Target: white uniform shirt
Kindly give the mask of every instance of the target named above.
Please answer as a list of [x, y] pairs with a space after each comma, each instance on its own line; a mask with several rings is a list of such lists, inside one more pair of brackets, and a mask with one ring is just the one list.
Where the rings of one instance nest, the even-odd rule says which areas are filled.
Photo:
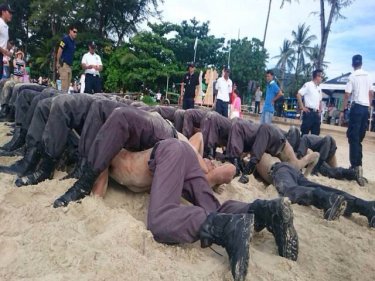
[[[89, 52], [87, 52], [82, 58], [81, 64], [85, 64], [86, 66], [91, 65], [102, 65], [102, 62], [100, 56], [96, 54], [97, 53], [92, 54]], [[93, 68], [89, 69], [85, 69], [85, 74], [99, 75], [99, 71], [98, 71]]]
[[216, 90], [218, 90], [217, 96], [216, 98], [225, 102], [229, 102], [230, 98], [230, 94], [232, 91], [232, 83], [231, 79], [225, 80], [225, 78], [223, 77], [221, 77], [217, 80], [216, 85]]
[[9, 35], [8, 31], [9, 27], [8, 26], [2, 18], [0, 16], [0, 47], [4, 49], [7, 49], [8, 39], [9, 41]]
[[305, 107], [310, 108], [315, 110], [319, 110], [320, 106], [320, 103], [322, 99], [322, 92], [319, 85], [316, 85], [313, 81], [309, 81], [304, 84], [302, 88], [298, 91], [299, 94], [304, 97], [304, 101]]
[[349, 76], [349, 80], [345, 88], [345, 92], [351, 94], [351, 102], [354, 102], [364, 106], [369, 106], [369, 91], [372, 90], [372, 83], [369, 74], [365, 71], [361, 69], [357, 69]]

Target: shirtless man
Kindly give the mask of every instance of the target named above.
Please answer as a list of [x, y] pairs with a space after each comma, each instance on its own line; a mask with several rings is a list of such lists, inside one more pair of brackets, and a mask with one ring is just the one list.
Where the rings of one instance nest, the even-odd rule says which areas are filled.
[[[151, 180], [150, 199], [147, 220], [147, 227], [151, 232], [157, 242], [170, 244], [181, 243], [191, 243], [200, 239], [203, 248], [216, 244], [224, 247], [228, 255], [234, 280], [244, 280], [247, 272], [249, 257], [249, 246], [251, 235], [251, 226], [253, 222], [257, 231], [266, 228], [272, 230], [278, 249], [279, 255], [295, 261], [298, 257], [298, 237], [293, 225], [293, 214], [289, 201], [284, 199], [266, 200], [256, 200], [251, 203], [247, 203], [231, 200], [225, 202], [221, 205], [214, 195], [203, 172], [197, 157], [197, 151], [184, 141], [171, 138], [157, 142], [150, 152], [146, 152], [136, 164], [137, 167], [142, 167], [143, 173], [134, 177], [141, 178], [145, 175], [145, 169], [149, 169], [146, 173], [152, 176]], [[118, 166], [127, 166], [129, 176], [132, 177], [131, 165], [122, 163]], [[185, 198], [192, 205], [183, 205], [179, 202], [181, 197]], [[55, 201], [54, 207], [60, 207], [61, 197]], [[113, 169], [113, 174], [117, 174]]]
[[261, 160], [256, 166], [255, 176], [261, 179], [268, 184], [273, 184], [281, 196], [285, 196], [289, 198], [291, 202], [306, 206], [312, 205], [319, 209], [324, 209], [324, 218], [328, 220], [332, 220], [336, 219], [342, 215], [349, 216], [353, 213], [359, 213], [367, 218], [370, 227], [375, 228], [375, 201], [366, 201], [351, 195], [343, 191], [330, 187], [326, 186], [310, 181], [303, 176], [301, 172], [288, 163], [280, 163], [279, 159], [271, 156], [268, 154], [264, 154]]
[[232, 160], [237, 170], [236, 175], [238, 175], [240, 170], [242, 170], [240, 164], [240, 158], [243, 153], [250, 153], [250, 160], [244, 168], [241, 176], [238, 182], [247, 183], [249, 180], [247, 176], [253, 172], [257, 163], [261, 160], [262, 156], [266, 152], [281, 159], [282, 161], [291, 163], [295, 167], [299, 169], [307, 167], [305, 174], [309, 174], [319, 157], [319, 153], [314, 153], [307, 155], [301, 159], [297, 159], [291, 146], [287, 140], [283, 132], [275, 126], [267, 124], [255, 124], [250, 121], [241, 119], [236, 119], [232, 124], [229, 135], [226, 154], [228, 158]]

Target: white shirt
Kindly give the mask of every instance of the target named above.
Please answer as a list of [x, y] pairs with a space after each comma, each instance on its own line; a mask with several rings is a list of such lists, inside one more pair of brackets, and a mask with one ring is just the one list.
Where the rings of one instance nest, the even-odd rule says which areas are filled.
[[230, 94], [232, 91], [232, 83], [231, 79], [225, 80], [225, 78], [224, 77], [220, 77], [217, 81], [215, 86], [216, 90], [218, 90], [217, 96], [216, 98], [225, 102], [229, 102], [230, 98]]
[[302, 88], [298, 91], [299, 94], [304, 97], [304, 101], [305, 107], [310, 108], [315, 110], [319, 110], [321, 99], [322, 101], [322, 92], [320, 86], [315, 84], [314, 81], [309, 81], [304, 84]]
[[[102, 65], [102, 62], [100, 56], [96, 54], [97, 53], [92, 54], [89, 52], [87, 52], [82, 58], [81, 64], [85, 64], [86, 66], [91, 65]], [[85, 69], [85, 74], [99, 75], [99, 71], [96, 70], [92, 68], [90, 69]]]
[[9, 34], [8, 30], [9, 28], [8, 26], [2, 18], [0, 16], [0, 47], [4, 49], [7, 49], [7, 46], [9, 38]]
[[351, 94], [351, 101], [359, 104], [365, 106], [369, 106], [369, 91], [372, 90], [372, 83], [369, 74], [365, 71], [361, 69], [357, 69], [349, 76], [349, 80], [346, 86], [345, 91], [347, 93]]

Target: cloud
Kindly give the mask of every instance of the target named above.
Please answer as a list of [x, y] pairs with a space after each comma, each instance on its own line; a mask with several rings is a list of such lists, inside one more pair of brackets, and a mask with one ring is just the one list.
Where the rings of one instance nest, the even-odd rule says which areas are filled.
[[[251, 38], [255, 37], [262, 40], [264, 31], [269, 2], [265, 0], [221, 0], [211, 1], [191, 0], [187, 2], [178, 0], [165, 0], [161, 7], [163, 20], [176, 23], [194, 18], [201, 22], [210, 21], [210, 33], [218, 37], [225, 37], [226, 39], [237, 38], [239, 33], [241, 38], [246, 37]], [[373, 12], [375, 8], [375, 1], [361, 1], [357, 0], [349, 7], [344, 9], [342, 13], [347, 19], [340, 19], [333, 23], [331, 32], [329, 36], [325, 60], [331, 62], [326, 72], [331, 78], [352, 70], [350, 64], [352, 55], [360, 52], [364, 58], [364, 64], [373, 72], [375, 68], [375, 52], [373, 52], [375, 40], [375, 27], [373, 19]], [[271, 58], [277, 55], [284, 39], [291, 39], [291, 30], [296, 30], [299, 24], [305, 23], [310, 26], [310, 32], [318, 37], [314, 44], [320, 44], [320, 25], [319, 16], [312, 13], [320, 10], [319, 1], [303, 0], [298, 2], [285, 3], [284, 8], [280, 9], [281, 0], [273, 0], [265, 47], [266, 46]], [[270, 59], [269, 66], [273, 66], [277, 61]]]

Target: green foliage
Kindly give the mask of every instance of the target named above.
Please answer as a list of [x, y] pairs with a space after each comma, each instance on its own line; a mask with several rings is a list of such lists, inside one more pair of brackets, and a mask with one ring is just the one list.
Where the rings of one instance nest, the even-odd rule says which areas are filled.
[[156, 103], [155, 101], [151, 96], [147, 95], [146, 94], [143, 98], [142, 102], [143, 102], [148, 105], [153, 106], [153, 105], [157, 105], [157, 101]]

